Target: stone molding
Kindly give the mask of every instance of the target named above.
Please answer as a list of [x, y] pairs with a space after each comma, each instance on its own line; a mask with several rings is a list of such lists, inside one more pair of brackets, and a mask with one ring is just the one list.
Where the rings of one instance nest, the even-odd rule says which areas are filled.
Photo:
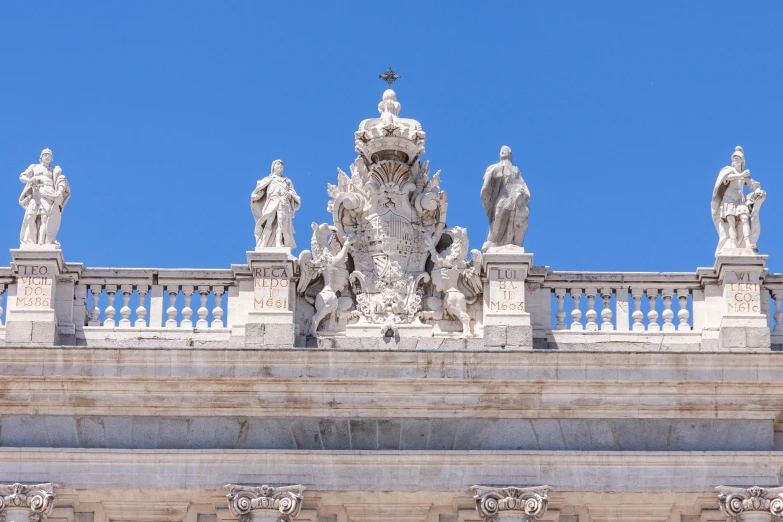
[[500, 513], [506, 511], [522, 511], [524, 522], [533, 522], [543, 517], [546, 512], [551, 488], [546, 486], [522, 488], [510, 486], [503, 488], [480, 486], [471, 486], [471, 490], [475, 493], [476, 509], [485, 522], [496, 522]]
[[744, 488], [725, 486], [716, 487], [719, 493], [719, 504], [721, 512], [728, 522], [754, 522], [764, 520], [771, 522], [780, 522], [783, 518], [783, 487], [772, 488], [754, 487]]
[[7, 485], [0, 485], [0, 521], [5, 522], [8, 510], [15, 508], [29, 509], [29, 522], [42, 522], [52, 512], [56, 498], [54, 490], [59, 485], [55, 483], [45, 483], [34, 485], [27, 485], [18, 483]]
[[231, 514], [243, 522], [251, 520], [253, 512], [261, 510], [276, 511], [280, 513], [279, 521], [289, 522], [300, 513], [305, 487], [301, 485], [296, 485], [276, 488], [265, 485], [256, 487], [228, 484], [224, 487], [230, 491], [226, 496]]

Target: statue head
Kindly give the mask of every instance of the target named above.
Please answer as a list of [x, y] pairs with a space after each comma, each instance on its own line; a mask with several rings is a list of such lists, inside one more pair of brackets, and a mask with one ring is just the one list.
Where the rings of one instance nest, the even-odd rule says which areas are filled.
[[278, 159], [274, 161], [273, 162], [271, 166], [271, 174], [274, 174], [279, 176], [283, 176], [283, 174], [284, 164], [282, 160]]
[[46, 148], [41, 153], [39, 159], [40, 163], [48, 167], [51, 164], [53, 157], [52, 151], [50, 149]]
[[731, 157], [732, 161], [732, 166], [737, 170], [741, 172], [744, 170], [745, 166], [744, 150], [741, 146], [737, 146], [734, 152]]
[[512, 161], [512, 152], [509, 146], [503, 145], [500, 151], [500, 159], [503, 160], [507, 160]]

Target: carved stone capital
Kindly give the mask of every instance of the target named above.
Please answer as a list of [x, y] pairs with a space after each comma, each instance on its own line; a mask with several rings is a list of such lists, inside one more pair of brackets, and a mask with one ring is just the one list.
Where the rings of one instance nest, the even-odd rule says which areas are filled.
[[42, 522], [52, 511], [56, 497], [54, 490], [59, 485], [54, 483], [48, 483], [33, 485], [27, 485], [19, 483], [8, 485], [0, 485], [0, 522], [25, 522], [21, 517], [27, 517], [30, 522]]
[[229, 484], [224, 487], [230, 491], [227, 495], [229, 511], [242, 522], [250, 521], [256, 515], [276, 516], [279, 511], [278, 521], [289, 522], [299, 514], [303, 498], [302, 494], [306, 488], [301, 485], [288, 486], [275, 488], [265, 485], [254, 487]]
[[474, 486], [470, 488], [475, 494], [476, 508], [480, 516], [487, 522], [494, 522], [498, 520], [498, 516], [503, 512], [521, 515], [524, 522], [534, 522], [542, 517], [546, 512], [551, 488], [547, 486], [531, 487], [526, 488], [510, 487], [501, 488], [480, 486]]
[[783, 520], [783, 487], [771, 488], [755, 487], [743, 488], [724, 486], [720, 486], [716, 488], [720, 494], [719, 499], [720, 510], [728, 522], [779, 522]]

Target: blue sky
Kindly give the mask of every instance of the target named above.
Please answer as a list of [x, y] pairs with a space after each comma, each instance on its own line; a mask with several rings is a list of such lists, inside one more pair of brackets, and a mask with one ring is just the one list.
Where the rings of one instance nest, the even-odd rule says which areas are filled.
[[326, 184], [355, 159], [353, 133], [361, 119], [374, 116], [385, 85], [376, 77], [390, 65], [404, 77], [395, 84], [404, 116], [419, 119], [427, 133], [427, 155], [432, 171], [442, 169], [442, 187], [450, 194], [448, 224], [467, 227], [473, 248], [483, 244], [488, 227], [478, 194], [486, 166], [496, 161], [501, 144], [509, 144], [532, 194], [530, 224], [524, 247], [535, 254], [535, 263], [559, 270], [684, 271], [712, 265], [717, 238], [709, 213], [712, 186], [736, 144], [746, 148], [747, 166], [769, 195], [762, 210], [761, 253], [770, 254], [769, 269], [783, 271], [783, 168], [783, 71], [781, 67], [783, 2], [308, 2], [3, 2], [0, 8], [0, 247], [17, 248], [21, 218], [19, 174], [48, 146], [71, 183], [73, 196], [65, 209], [60, 237], [67, 261], [93, 266], [197, 267], [223, 268], [245, 261], [245, 252], [255, 244], [248, 196], [275, 158], [282, 158], [304, 204], [295, 219], [299, 247], [308, 247], [311, 221], [328, 221]]

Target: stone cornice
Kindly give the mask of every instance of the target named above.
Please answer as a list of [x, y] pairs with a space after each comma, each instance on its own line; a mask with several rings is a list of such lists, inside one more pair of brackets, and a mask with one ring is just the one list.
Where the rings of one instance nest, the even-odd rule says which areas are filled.
[[512, 486], [501, 488], [481, 486], [471, 486], [471, 490], [475, 493], [476, 509], [479, 515], [487, 522], [496, 522], [500, 513], [506, 511], [520, 511], [525, 522], [534, 522], [542, 517], [546, 512], [551, 488], [547, 486], [520, 488]]
[[755, 487], [743, 488], [724, 486], [720, 486], [716, 488], [719, 492], [719, 505], [722, 513], [729, 522], [743, 522], [746, 516], [762, 514], [766, 515], [777, 522], [783, 517], [783, 487], [771, 488]]
[[42, 481], [56, 479], [65, 487], [75, 489], [131, 489], [143, 483], [147, 490], [214, 490], [241, 475], [243, 481], [261, 483], [272, 477], [280, 484], [304, 484], [313, 491], [341, 491], [361, 489], [365, 491], [466, 491], [474, 484], [510, 483], [549, 484], [556, 492], [633, 492], [640, 491], [653, 492], [714, 493], [714, 484], [731, 483], [738, 476], [765, 487], [778, 487], [783, 452], [638, 452], [522, 451], [336, 451], [314, 450], [93, 450], [0, 448], [0, 477], [18, 473], [20, 461], [27, 466], [26, 476]]
[[29, 509], [29, 522], [41, 522], [50, 514], [54, 506], [56, 496], [54, 490], [59, 485], [54, 483], [45, 483], [33, 485], [27, 485], [18, 483], [7, 485], [0, 485], [0, 519], [4, 522], [6, 518], [6, 511], [10, 508], [24, 508]]
[[302, 505], [303, 493], [306, 488], [300, 485], [281, 487], [272, 487], [265, 485], [256, 487], [228, 484], [224, 488], [229, 490], [227, 496], [229, 509], [232, 515], [238, 518], [242, 522], [249, 521], [253, 512], [262, 511], [279, 512], [279, 521], [289, 522], [299, 514]]

